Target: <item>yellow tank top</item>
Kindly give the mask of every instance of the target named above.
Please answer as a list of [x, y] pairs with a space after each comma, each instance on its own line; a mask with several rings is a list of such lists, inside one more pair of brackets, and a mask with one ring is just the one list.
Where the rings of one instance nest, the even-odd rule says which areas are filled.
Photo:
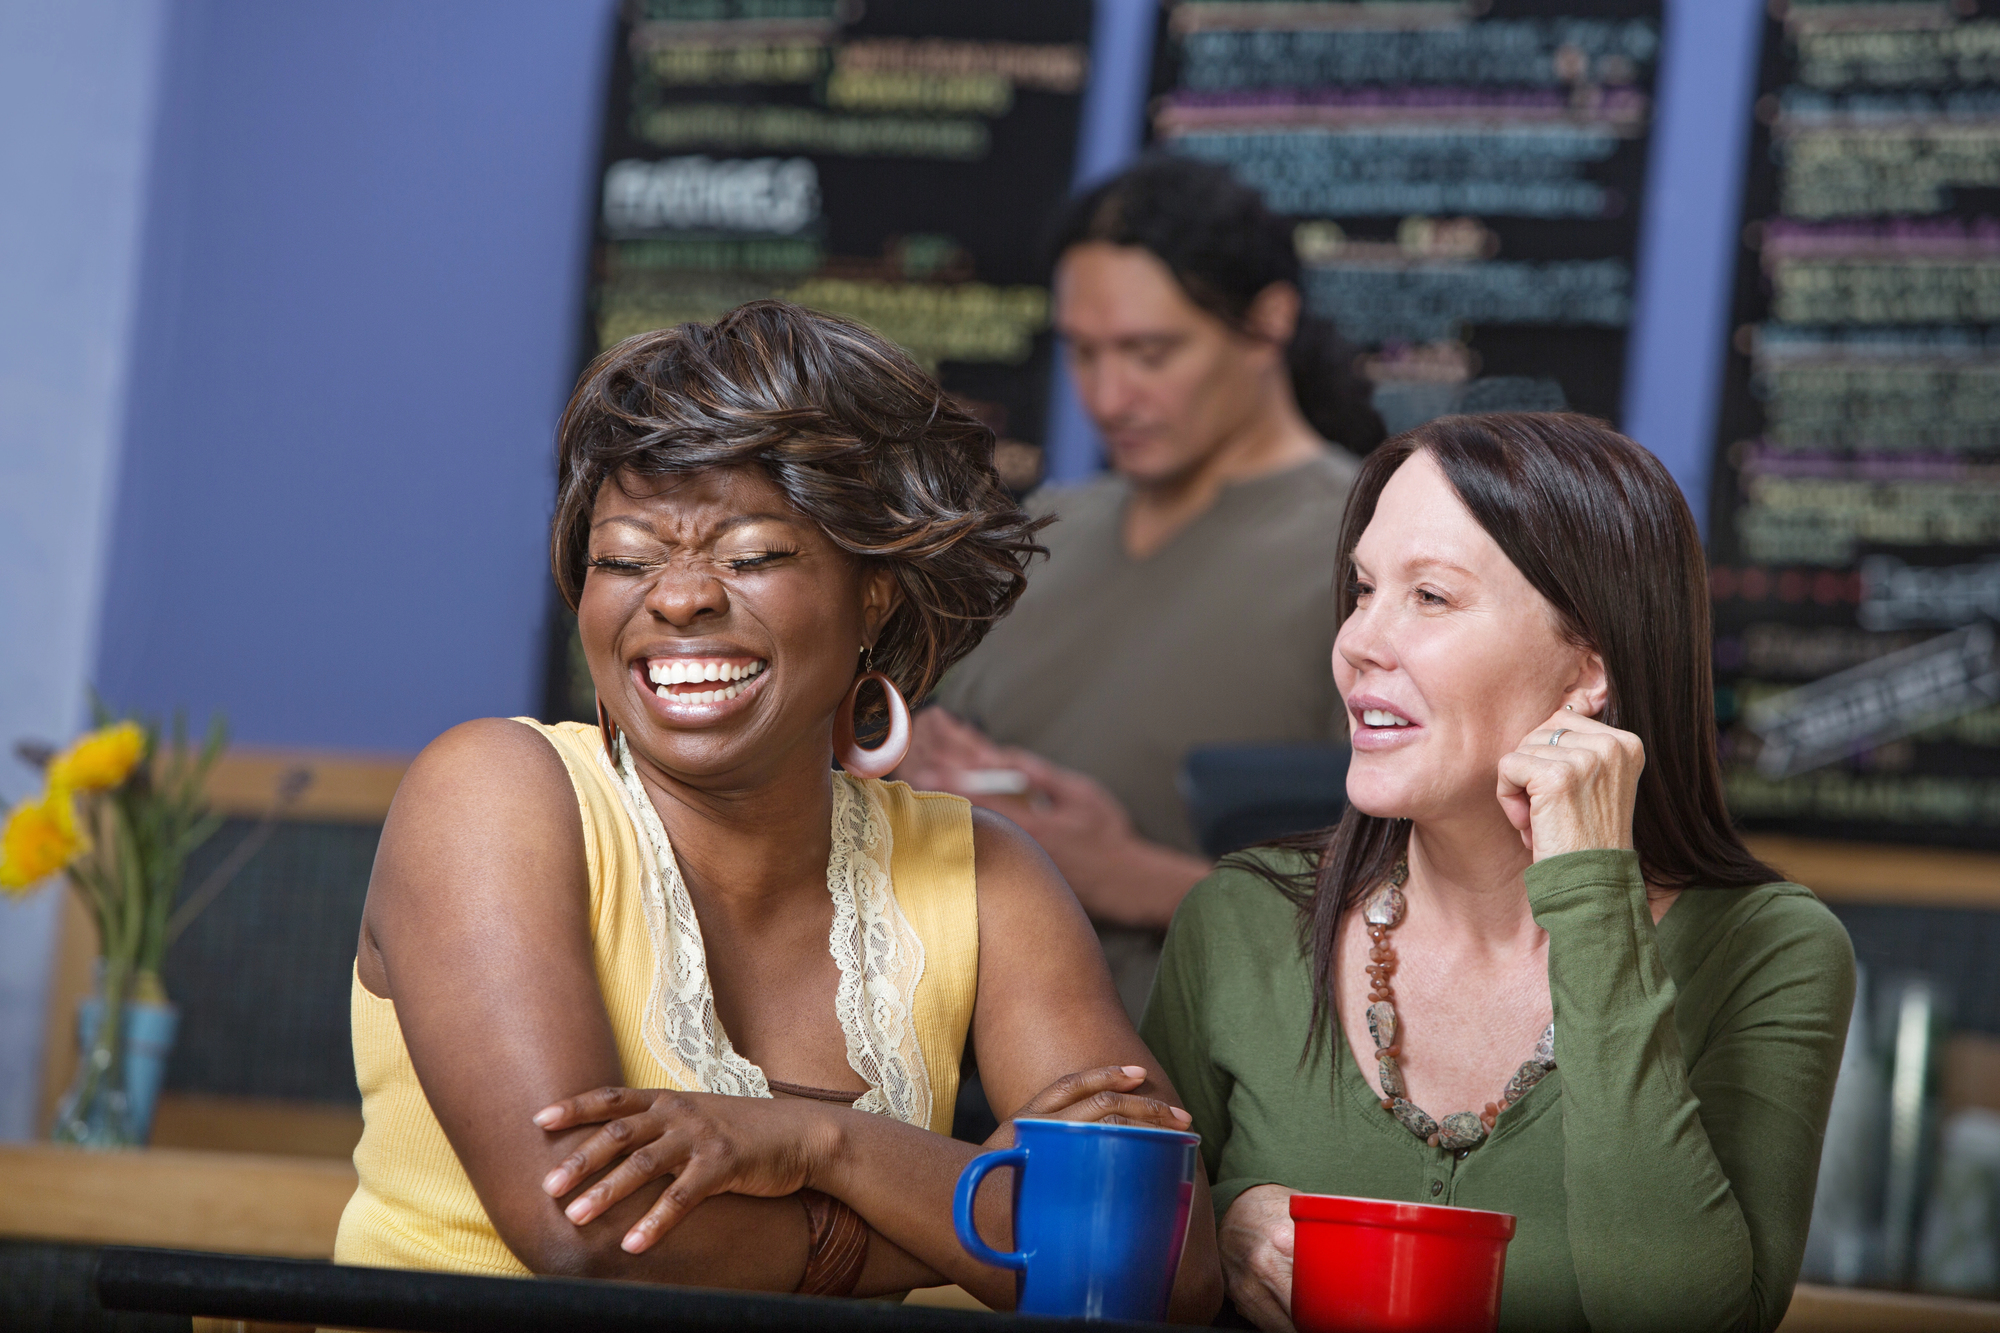
[[[354, 1155], [360, 1185], [343, 1213], [334, 1250], [336, 1263], [513, 1276], [530, 1272], [502, 1242], [425, 1098], [400, 1033], [394, 1003], [365, 989], [356, 975], [351, 987], [351, 1023], [357, 1080], [363, 1099], [364, 1131]], [[912, 791], [905, 783], [859, 783], [888, 824], [890, 885], [896, 905], [923, 948], [910, 1014], [930, 1100], [929, 1129], [949, 1133], [976, 986], [978, 943], [972, 824], [969, 804], [956, 796]], [[593, 727], [573, 722], [550, 726], [519, 718], [544, 734], [564, 761], [577, 796], [584, 835], [594, 960], [627, 1086], [688, 1089], [664, 1065], [646, 1031], [649, 1002], [655, 1003], [656, 953], [647, 917], [646, 872], [641, 841]]]

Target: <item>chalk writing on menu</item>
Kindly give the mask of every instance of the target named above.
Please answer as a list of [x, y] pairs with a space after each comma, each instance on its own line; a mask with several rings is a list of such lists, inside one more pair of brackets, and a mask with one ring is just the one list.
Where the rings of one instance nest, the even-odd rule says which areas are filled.
[[1990, 621], [2000, 615], [2000, 20], [1990, 3], [1872, 0], [1864, 4], [1791, 1], [1774, 5], [1766, 31], [1737, 281], [1735, 327], [1713, 478], [1710, 526], [1718, 697], [1730, 807], [1744, 825], [1813, 834], [2000, 847], [2000, 673]]
[[1048, 370], [1049, 301], [1039, 247], [1049, 217], [1067, 191], [1088, 58], [1089, 0], [1010, 0], [1006, 5], [945, 5], [899, 0], [633, 0], [620, 26], [605, 131], [593, 313], [598, 348], [649, 329], [714, 318], [744, 301], [773, 296], [858, 320], [898, 343], [1004, 439], [996, 457], [1012, 483], [1025, 488], [1037, 474]]
[[1637, 227], [1660, 29], [1659, 4], [1596, 0], [1573, 15], [1547, 3], [1455, 0], [1177, 0], [1166, 14], [1153, 134], [1175, 151], [1229, 164], [1278, 211], [1295, 216], [1308, 307], [1373, 352], [1366, 361], [1378, 408], [1392, 433], [1446, 412], [1570, 407], [1616, 420], [1619, 414]]

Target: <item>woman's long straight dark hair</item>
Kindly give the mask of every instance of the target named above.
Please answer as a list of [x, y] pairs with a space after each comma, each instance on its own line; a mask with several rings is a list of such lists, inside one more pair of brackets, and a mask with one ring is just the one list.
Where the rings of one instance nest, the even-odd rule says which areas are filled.
[[[1645, 881], [1662, 887], [1744, 889], [1784, 878], [1750, 853], [1732, 826], [1723, 798], [1714, 719], [1708, 580], [1698, 530], [1679, 488], [1656, 457], [1600, 421], [1571, 413], [1505, 413], [1440, 418], [1385, 442], [1366, 457], [1348, 502], [1339, 541], [1338, 622], [1354, 612], [1352, 556], [1391, 475], [1418, 451], [1433, 458], [1474, 518], [1553, 609], [1567, 638], [1603, 656], [1611, 693], [1600, 721], [1638, 735], [1646, 750], [1634, 811], [1634, 839]], [[1289, 875], [1258, 858], [1239, 861], [1297, 904], [1302, 947], [1312, 962], [1314, 1005], [1307, 1057], [1325, 1034], [1333, 995], [1335, 938], [1342, 915], [1389, 875], [1408, 847], [1409, 821], [1366, 815], [1350, 806], [1334, 828], [1268, 844], [1306, 857], [1306, 868]]]

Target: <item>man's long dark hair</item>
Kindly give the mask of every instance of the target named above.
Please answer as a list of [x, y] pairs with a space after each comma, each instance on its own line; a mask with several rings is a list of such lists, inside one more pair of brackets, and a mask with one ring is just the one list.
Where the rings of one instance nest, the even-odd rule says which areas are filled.
[[[1569, 413], [1505, 413], [1442, 417], [1387, 441], [1366, 458], [1347, 505], [1339, 541], [1338, 621], [1354, 611], [1352, 556], [1391, 475], [1418, 451], [1432, 457], [1472, 516], [1555, 611], [1566, 638], [1602, 655], [1611, 697], [1599, 720], [1640, 737], [1646, 763], [1637, 788], [1633, 836], [1646, 882], [1670, 888], [1744, 889], [1784, 878], [1750, 853], [1732, 826], [1723, 798], [1714, 719], [1708, 580], [1698, 530], [1679, 488], [1655, 456], [1598, 420]], [[1270, 846], [1305, 855], [1306, 869], [1290, 874], [1259, 857], [1238, 862], [1285, 893], [1298, 907], [1301, 944], [1312, 963], [1314, 1004], [1309, 1051], [1324, 1037], [1333, 993], [1336, 932], [1343, 914], [1389, 875], [1408, 847], [1408, 821], [1367, 815], [1350, 806], [1334, 829], [1280, 840]]]
[[[1301, 268], [1293, 243], [1291, 221], [1269, 210], [1258, 191], [1236, 179], [1226, 166], [1157, 152], [1071, 200], [1059, 218], [1049, 246], [1052, 261], [1073, 245], [1094, 241], [1146, 249], [1167, 266], [1190, 301], [1234, 330], [1245, 331], [1248, 311], [1258, 295], [1276, 282], [1300, 288]], [[1286, 354], [1290, 380], [1302, 416], [1322, 437], [1360, 456], [1379, 444], [1387, 432], [1370, 402], [1371, 387], [1356, 367], [1361, 350], [1340, 336], [1331, 322], [1302, 312]]]

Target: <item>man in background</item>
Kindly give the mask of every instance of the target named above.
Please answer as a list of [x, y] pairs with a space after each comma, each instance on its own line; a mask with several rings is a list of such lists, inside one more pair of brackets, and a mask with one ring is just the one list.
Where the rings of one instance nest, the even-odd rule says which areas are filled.
[[1223, 167], [1160, 155], [1073, 200], [1059, 230], [1054, 282], [1056, 325], [1084, 406], [1104, 436], [1112, 471], [1084, 485], [1038, 491], [1028, 507], [1059, 518], [1042, 536], [1051, 553], [1014, 611], [949, 675], [917, 722], [911, 752], [898, 775], [920, 787], [958, 792], [1017, 821], [1050, 854], [1097, 925], [1124, 1002], [1136, 1019], [1147, 998], [1163, 932], [1181, 898], [1211, 868], [1197, 846], [1176, 783], [1187, 751], [1205, 745], [1344, 741], [1347, 723], [1331, 680], [1336, 539], [1357, 461], [1384, 433], [1354, 365], [1356, 352], [1323, 321], [1304, 317], [1290, 227]]

